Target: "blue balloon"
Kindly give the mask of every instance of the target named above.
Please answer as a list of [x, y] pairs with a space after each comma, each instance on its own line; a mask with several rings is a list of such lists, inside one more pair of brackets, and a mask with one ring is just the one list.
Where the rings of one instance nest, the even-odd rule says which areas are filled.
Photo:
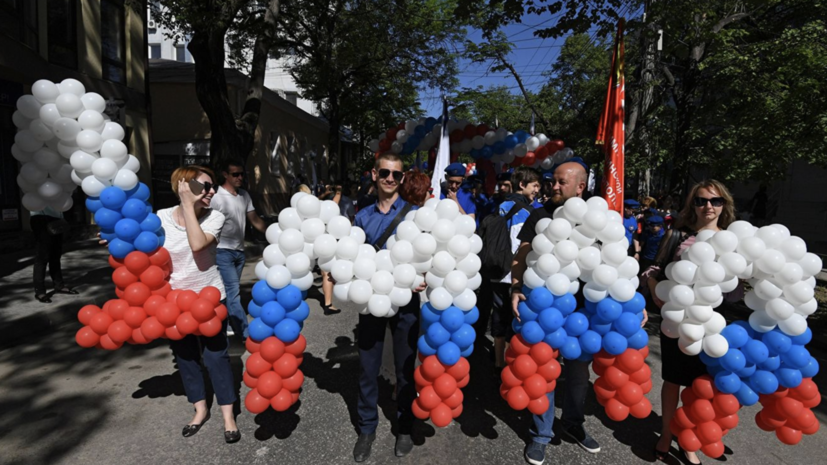
[[525, 143], [526, 141], [530, 136], [527, 132], [522, 130], [517, 130], [519, 131], [514, 132], [514, 136], [515, 136], [518, 143]]
[[159, 242], [159, 247], [163, 247], [165, 242], [166, 236], [163, 230], [158, 234]]
[[414, 130], [414, 134], [415, 134], [417, 138], [421, 139], [427, 136], [428, 130], [425, 125], [417, 125]]
[[276, 292], [268, 285], [266, 281], [262, 280], [257, 282], [253, 285], [251, 293], [253, 298], [254, 302], [260, 306], [262, 306], [268, 302], [276, 300]]
[[708, 367], [720, 366], [720, 358], [715, 358], [710, 356], [703, 351], [701, 351], [698, 355], [702, 362]]
[[589, 317], [589, 329], [593, 330], [602, 336], [604, 335], [612, 329], [612, 323], [604, 323], [596, 314]]
[[777, 330], [773, 330], [764, 334], [762, 340], [766, 345], [771, 356], [782, 354], [788, 351], [792, 345], [792, 342], [790, 338]]
[[812, 330], [808, 327], [805, 332], [797, 336], [792, 337], [791, 340], [792, 344], [804, 346], [810, 343], [813, 337]]
[[528, 296], [527, 301], [529, 307], [536, 312], [540, 312], [552, 305], [554, 301], [554, 297], [548, 289], [544, 287], [535, 288]]
[[121, 259], [125, 258], [128, 254], [135, 250], [135, 249], [132, 243], [124, 241], [118, 238], [115, 238], [110, 241], [108, 245], [108, 249], [111, 255], [117, 259]]
[[425, 356], [429, 356], [437, 354], [436, 348], [429, 345], [424, 335], [418, 339], [417, 346], [419, 353]]
[[131, 218], [140, 223], [145, 219], [148, 214], [147, 209], [147, 204], [142, 200], [133, 198], [126, 201], [120, 211], [124, 217]]
[[465, 323], [471, 325], [475, 324], [478, 320], [480, 315], [479, 316], [479, 311], [476, 306], [467, 312], [465, 312], [464, 319]]
[[776, 370], [775, 374], [778, 379], [780, 385], [786, 388], [794, 388], [798, 387], [801, 383], [803, 378], [801, 371], [796, 369], [790, 368], [785, 368], [783, 367], [777, 370]]
[[566, 339], [560, 350], [561, 355], [566, 359], [575, 360], [579, 358], [582, 354], [582, 349], [579, 341], [577, 338], [569, 336]]
[[644, 310], [646, 305], [646, 301], [644, 297], [638, 292], [636, 292], [633, 297], [633, 298], [628, 301], [621, 304], [623, 312], [634, 313], [640, 313]]
[[741, 405], [745, 406], [749, 406], [753, 405], [759, 401], [759, 397], [747, 383], [741, 383], [739, 390], [734, 394]]
[[528, 344], [536, 344], [542, 341], [546, 334], [543, 330], [541, 326], [535, 321], [529, 321], [524, 323], [520, 334], [523, 335], [522, 336]]
[[628, 338], [633, 336], [640, 329], [640, 320], [635, 313], [622, 312], [612, 324], [614, 329], [622, 335]]
[[275, 336], [283, 342], [288, 343], [294, 342], [299, 336], [301, 329], [300, 324], [294, 320], [285, 318], [275, 326], [274, 331]]
[[577, 304], [575, 297], [569, 293], [564, 294], [564, 295], [556, 297], [552, 306], [553, 307], [558, 309], [565, 317], [575, 311]]
[[563, 316], [557, 308], [550, 307], [540, 311], [537, 321], [545, 333], [550, 333], [560, 328], [565, 321]]
[[115, 226], [115, 234], [122, 240], [128, 242], [133, 242], [142, 231], [139, 223], [134, 220], [127, 218], [121, 218]]
[[150, 190], [147, 185], [143, 183], [138, 183], [137, 189], [133, 189], [132, 193], [128, 195], [130, 199], [135, 199], [143, 201], [148, 201], [150, 194]]
[[449, 341], [437, 348], [437, 356], [440, 362], [441, 362], [445, 365], [453, 365], [457, 363], [461, 355], [461, 351], [455, 343]]
[[772, 394], [777, 390], [779, 385], [778, 380], [774, 374], [768, 371], [762, 370], [756, 370], [750, 378], [750, 383], [753, 389], [760, 394]]
[[429, 344], [433, 347], [439, 347], [449, 341], [452, 334], [444, 328], [439, 322], [437, 322], [430, 325], [426, 331], [425, 335], [427, 339]]
[[247, 312], [254, 318], [259, 318], [261, 315], [262, 307], [257, 304], [253, 301], [248, 302]]
[[[714, 377], [715, 376], [716, 376], [720, 373], [728, 374], [731, 372], [729, 372], [719, 365], [715, 365], [717, 366], [707, 366], [707, 372]], [[734, 375], [737, 376], [737, 374]]]
[[492, 148], [495, 154], [499, 155], [504, 154], [507, 150], [506, 144], [502, 141], [496, 141], [492, 146]]
[[781, 354], [781, 358], [782, 364], [786, 365], [791, 368], [800, 369], [806, 366], [810, 360], [810, 354], [808, 350], [802, 346], [798, 345], [792, 345], [786, 353]]
[[748, 378], [752, 376], [757, 370], [757, 366], [754, 364], [746, 364], [744, 368], [735, 372], [740, 378]]
[[779, 369], [781, 365], [781, 361], [780, 356], [774, 356], [768, 357], [765, 361], [758, 364], [758, 367], [763, 370], [771, 371], [775, 371]]
[[248, 334], [253, 340], [257, 342], [261, 342], [265, 339], [269, 337], [274, 335], [274, 330], [259, 318], [254, 318], [248, 327]]
[[104, 207], [111, 210], [120, 210], [121, 208], [127, 200], [127, 194], [120, 188], [115, 186], [111, 186], [105, 188], [100, 194], [99, 198]]
[[565, 320], [564, 327], [568, 335], [573, 337], [577, 337], [584, 333], [588, 328], [588, 318], [583, 313], [571, 313]]
[[568, 336], [564, 328], [561, 327], [557, 330], [551, 333], [547, 334], [543, 341], [553, 348], [556, 349], [560, 349], [565, 342], [567, 340]]
[[602, 337], [602, 345], [604, 349], [607, 352], [612, 355], [619, 355], [628, 349], [628, 343], [627, 339], [617, 332], [611, 331]]
[[308, 292], [307, 290], [303, 290], [302, 292], [301, 290], [301, 296], [302, 300], [306, 300], [307, 298]]
[[524, 325], [515, 318], [512, 321], [511, 325], [513, 330], [515, 334], [520, 334], [523, 326]]
[[285, 310], [277, 301], [271, 301], [261, 306], [261, 315], [260, 317], [263, 322], [269, 326], [274, 327], [285, 318]]
[[818, 374], [819, 370], [819, 363], [814, 357], [810, 357], [809, 363], [800, 369], [803, 378], [812, 378]]
[[294, 285], [290, 284], [276, 292], [276, 297], [279, 302], [288, 312], [296, 309], [302, 301], [301, 291]]
[[601, 335], [591, 330], [588, 330], [578, 337], [579, 343], [583, 352], [587, 354], [594, 354], [600, 351], [602, 344], [602, 339]]
[[473, 353], [474, 345], [473, 343], [462, 350], [461, 349], [460, 355], [463, 357], [468, 357]]
[[738, 392], [741, 387], [742, 381], [736, 374], [725, 371], [721, 371], [714, 375], [714, 382], [716, 387], [722, 392], [726, 394], [734, 394]]
[[722, 330], [721, 334], [728, 342], [730, 348], [738, 349], [744, 346], [750, 339], [746, 329], [738, 325], [728, 325]]
[[117, 235], [113, 232], [106, 232], [102, 230], [100, 234], [101, 239], [111, 242], [117, 238]]
[[141, 230], [156, 233], [160, 231], [162, 227], [161, 219], [154, 213], [150, 213], [140, 224]]
[[742, 351], [749, 363], [760, 364], [766, 360], [769, 356], [769, 352], [767, 347], [761, 340], [751, 339], [743, 346]]
[[746, 330], [750, 338], [756, 339], [761, 337], [759, 336], [764, 334], [762, 333], [758, 333], [754, 330], [752, 328], [746, 320], [740, 320], [732, 322], [731, 325], [739, 326]]
[[99, 199], [95, 197], [88, 197], [85, 202], [86, 207], [90, 212], [94, 214], [96, 212], [101, 208], [103, 208], [103, 205]]
[[537, 320], [538, 316], [538, 313], [534, 311], [527, 305], [526, 301], [518, 303], [518, 309], [520, 317], [520, 320], [524, 322]]
[[597, 304], [597, 302], [592, 302], [588, 300], [585, 300], [584, 310], [587, 313], [591, 316], [596, 314]]
[[489, 146], [485, 146], [480, 150], [482, 158], [487, 159], [489, 159], [493, 157], [494, 153], [493, 148]]
[[433, 128], [437, 123], [438, 122], [436, 118], [431, 117], [427, 117], [424, 123], [424, 125], [425, 129], [429, 132], [433, 130]]
[[154, 233], [146, 231], [142, 231], [137, 237], [134, 241], [134, 245], [136, 249], [142, 252], [146, 253], [150, 253], [154, 251], [160, 247], [160, 240], [158, 236]]
[[95, 223], [103, 229], [113, 230], [118, 221], [123, 217], [118, 211], [111, 210], [104, 207], [97, 210], [94, 216], [95, 220]]
[[476, 336], [474, 328], [467, 324], [463, 324], [458, 330], [454, 331], [451, 337], [451, 341], [455, 343], [459, 348], [463, 350], [474, 343]]
[[507, 149], [512, 149], [519, 143], [517, 137], [514, 135], [507, 135], [503, 141]]
[[442, 311], [434, 309], [430, 302], [426, 302], [421, 308], [421, 318], [424, 323], [427, 324], [433, 323], [439, 321]]
[[444, 310], [440, 318], [440, 322], [445, 329], [450, 333], [457, 331], [464, 323], [464, 314], [460, 309], [452, 305]]
[[286, 317], [294, 320], [298, 322], [302, 322], [308, 318], [310, 311], [309, 307], [306, 302], [301, 302], [299, 306], [295, 309], [286, 313]]
[[596, 315], [605, 322], [613, 322], [622, 314], [622, 306], [616, 301], [610, 298], [606, 298], [598, 302], [596, 309]]
[[479, 159], [481, 156], [481, 150], [472, 148], [469, 153], [470, 156], [475, 160]]
[[643, 329], [639, 328], [637, 332], [628, 338], [628, 347], [634, 349], [639, 350], [648, 345], [649, 340], [649, 336], [647, 332]]
[[721, 358], [720, 363], [722, 367], [731, 372], [736, 372], [744, 368], [746, 364], [746, 360], [742, 352], [738, 349], [730, 348]]

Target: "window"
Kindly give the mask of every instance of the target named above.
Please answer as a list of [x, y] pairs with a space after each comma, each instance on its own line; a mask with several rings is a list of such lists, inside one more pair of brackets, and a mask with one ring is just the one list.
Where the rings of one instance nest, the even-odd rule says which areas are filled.
[[161, 45], [159, 44], [150, 44], [149, 47], [149, 58], [154, 59], [160, 59], [161, 57]]
[[48, 3], [48, 24], [47, 33], [49, 62], [76, 70], [78, 65], [76, 0], [53, 0]]
[[125, 83], [126, 79], [125, 53], [125, 17], [124, 0], [101, 0], [101, 32], [103, 67], [103, 78], [114, 82]]
[[176, 53], [176, 61], [183, 62], [187, 62], [186, 53], [186, 48], [185, 44], [177, 44], [175, 45]]
[[29, 0], [0, 0], [0, 33], [4, 34], [18, 41], [35, 50], [38, 48], [38, 31], [37, 2]]
[[298, 97], [297, 92], [285, 92], [285, 99], [290, 103], [294, 105], [294, 106], [297, 105], [297, 99]]

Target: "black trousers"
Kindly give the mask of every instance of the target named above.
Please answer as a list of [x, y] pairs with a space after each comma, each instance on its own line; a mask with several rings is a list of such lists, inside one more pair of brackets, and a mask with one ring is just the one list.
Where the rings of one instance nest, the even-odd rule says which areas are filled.
[[48, 232], [47, 225], [53, 221], [59, 221], [56, 218], [44, 215], [38, 215], [32, 216], [30, 222], [36, 242], [36, 251], [35, 262], [33, 270], [33, 279], [36, 294], [46, 294], [45, 278], [47, 263], [49, 268], [49, 272], [55, 289], [59, 289], [65, 286], [62, 275], [60, 260], [62, 253], [63, 234], [52, 235]]

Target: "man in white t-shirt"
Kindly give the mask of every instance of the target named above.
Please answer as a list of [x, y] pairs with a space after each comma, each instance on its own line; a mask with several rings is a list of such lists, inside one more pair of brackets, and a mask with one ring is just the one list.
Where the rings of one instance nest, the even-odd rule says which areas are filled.
[[230, 327], [227, 333], [244, 335], [245, 340], [248, 335], [248, 325], [247, 318], [240, 299], [240, 281], [245, 262], [244, 239], [247, 220], [258, 230], [264, 234], [266, 225], [256, 212], [249, 194], [241, 188], [245, 174], [243, 162], [231, 160], [225, 166], [221, 173], [225, 182], [219, 187], [211, 203], [212, 208], [224, 214], [225, 221], [217, 248], [216, 259], [225, 288]]

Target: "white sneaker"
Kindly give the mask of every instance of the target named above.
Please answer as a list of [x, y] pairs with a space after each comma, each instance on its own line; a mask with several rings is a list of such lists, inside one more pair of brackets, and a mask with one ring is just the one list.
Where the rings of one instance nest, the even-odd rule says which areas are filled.
[[227, 329], [227, 336], [234, 336], [235, 334], [232, 327], [230, 326], [228, 326]]

